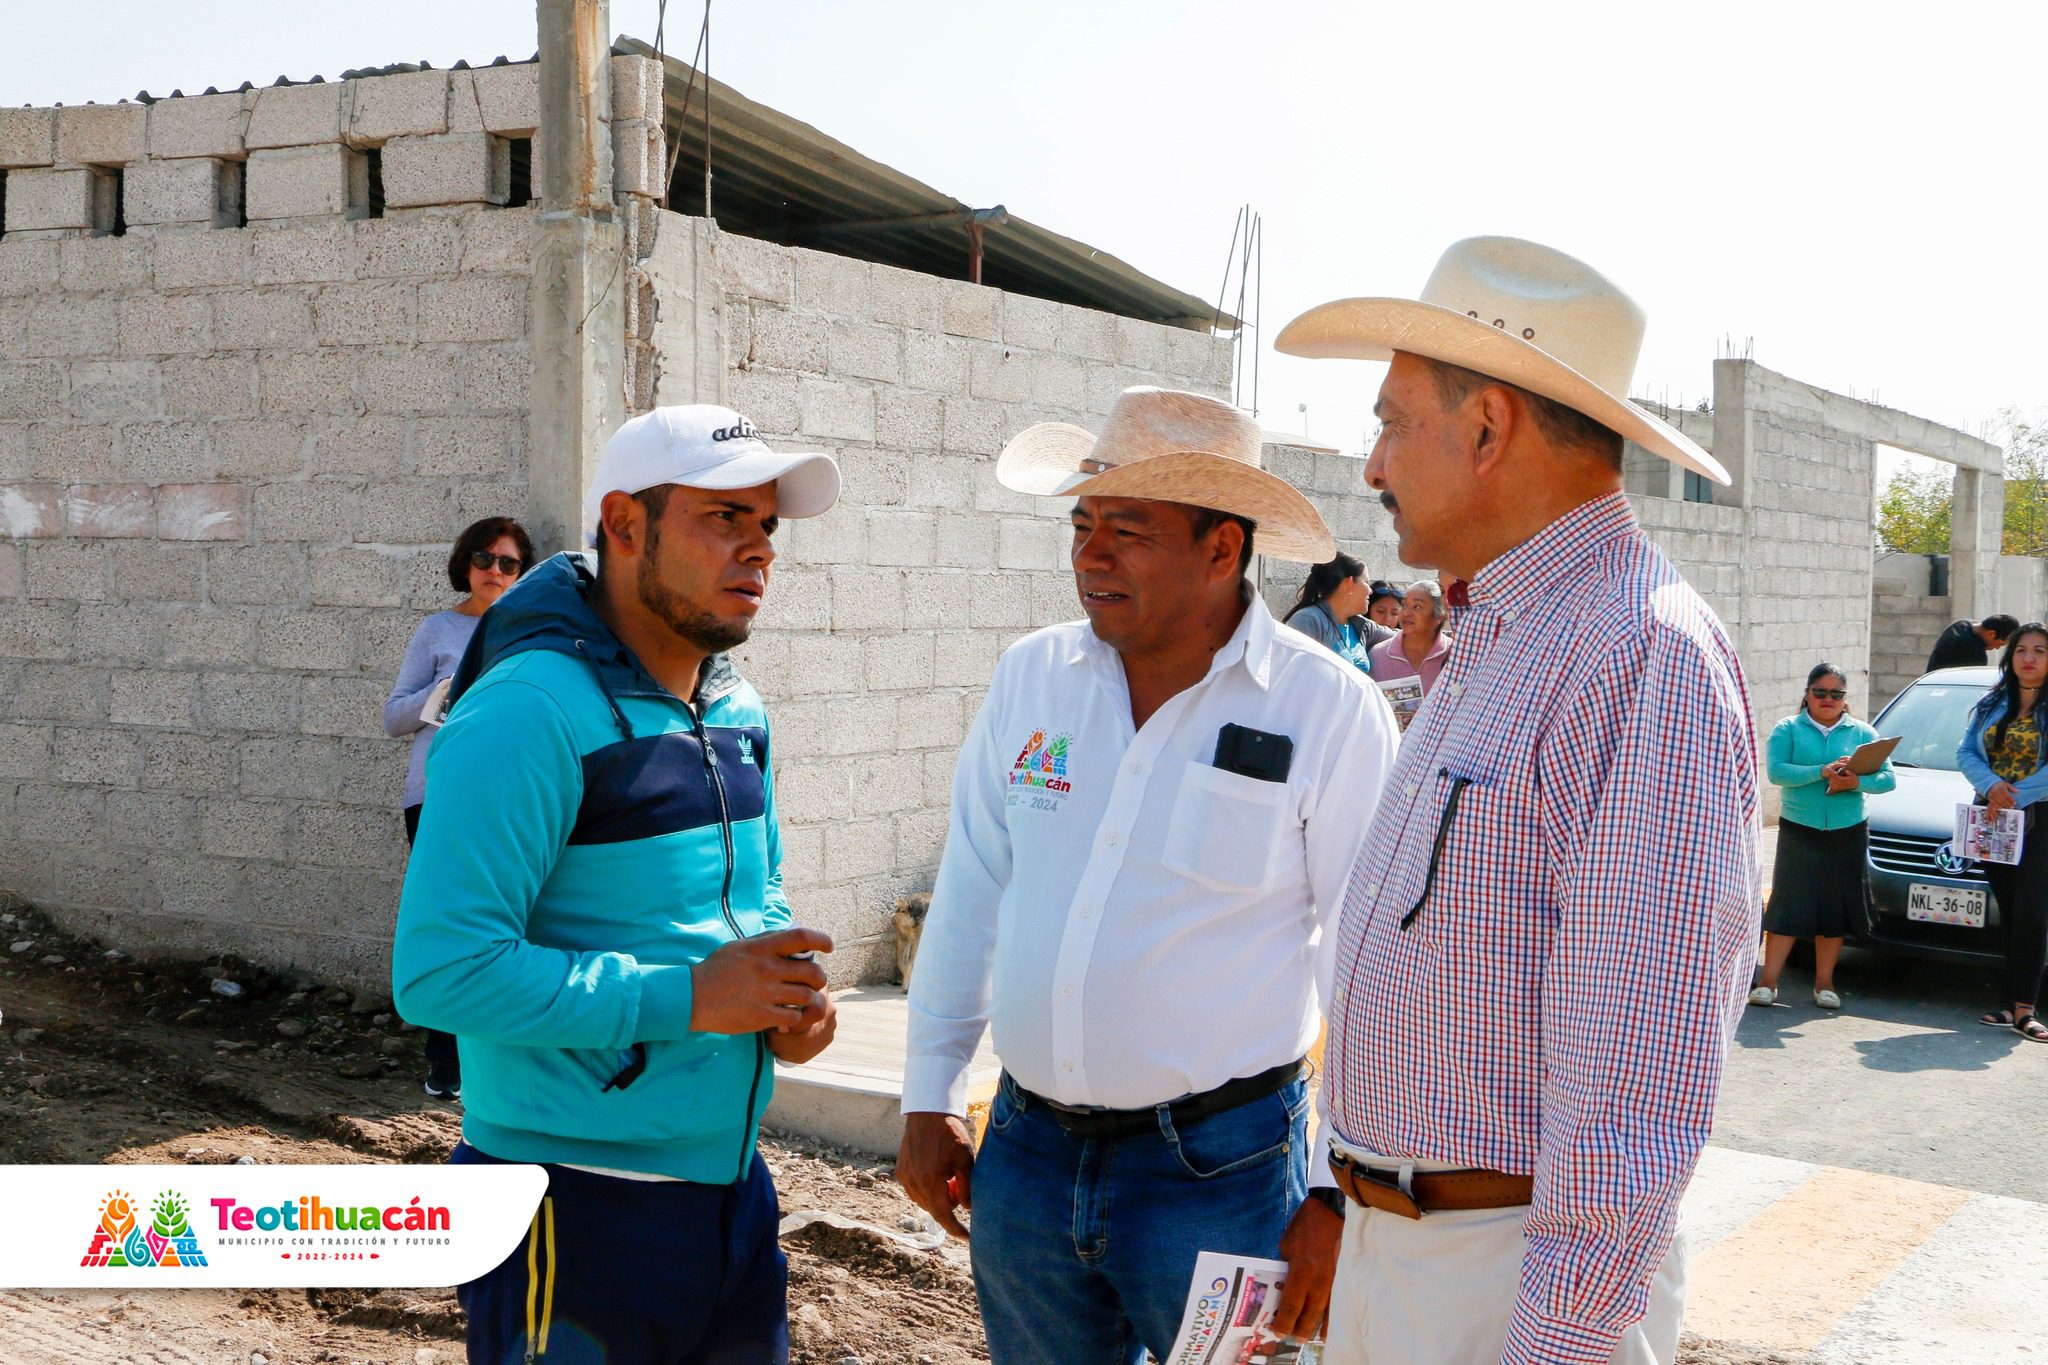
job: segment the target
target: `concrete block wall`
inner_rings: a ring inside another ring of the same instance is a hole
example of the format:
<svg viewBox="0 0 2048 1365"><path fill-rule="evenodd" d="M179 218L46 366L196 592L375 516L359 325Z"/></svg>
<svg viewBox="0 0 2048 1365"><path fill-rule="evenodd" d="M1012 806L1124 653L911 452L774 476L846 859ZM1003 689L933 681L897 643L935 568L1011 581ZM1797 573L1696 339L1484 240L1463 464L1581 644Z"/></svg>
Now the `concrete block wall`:
<svg viewBox="0 0 2048 1365"><path fill-rule="evenodd" d="M1745 361L1740 364L1741 419L1749 434L1743 608L1738 639L1762 730L1795 709L1809 669L1825 659L1847 670L1852 707L1866 717L1873 710L1871 622L1875 457L1871 439L1830 414L1830 401L1850 402Z"/></svg>
<svg viewBox="0 0 2048 1365"><path fill-rule="evenodd" d="M1386 579L1402 585L1433 574L1400 563L1390 517L1378 501L1378 494L1365 485L1363 458L1270 442L1263 450L1264 466L1302 491L1316 505L1336 538L1338 550L1361 560L1368 580ZM1309 566L1262 558L1256 563L1259 590L1276 617L1284 616L1297 598Z"/></svg>
<svg viewBox="0 0 2048 1365"><path fill-rule="evenodd" d="M8 165L10 230L20 176L102 175L56 158L126 156L127 234L30 230L0 236L0 889L27 895L73 922L138 949L242 954L366 985L383 981L404 851L398 811L406 748L382 735L380 710L405 643L424 613L453 604L444 564L455 532L484 514L528 515L529 288L535 209L498 207L473 177L494 136L517 135L533 66L425 73L112 107L91 118L22 109L0 115L0 162ZM370 146L441 138L477 155L449 159L443 189L370 220L343 184ZM227 225L222 187L247 171L249 225ZM305 195L263 169L291 164Z"/></svg>
<svg viewBox="0 0 2048 1365"><path fill-rule="evenodd" d="M1992 611L2013 615L2023 623L2048 618L2048 559L2029 556L2004 555L1999 558L1995 580L1996 588L1986 614Z"/></svg>
<svg viewBox="0 0 2048 1365"><path fill-rule="evenodd" d="M737 662L770 701L787 887L799 918L833 932L841 945L829 964L836 981L886 979L894 968L889 916L897 895L931 887L946 830L954 761L1002 649L1034 628L1080 617L1067 558L1066 502L1009 494L994 481L995 456L1010 437L1034 421L1058 419L1095 427L1121 389L1137 383L1227 393L1229 343L1206 335L726 233L664 211L657 226L665 242L703 242L715 299L687 296L688 272L657 275L661 318L713 319L719 351L727 399L779 447L829 450L841 461L843 499L827 516L786 524L766 608ZM659 402L711 401L688 366L672 361L660 370Z"/></svg>
<svg viewBox="0 0 2048 1365"><path fill-rule="evenodd" d="M1871 622L1871 700L1873 712L1921 675L1936 636L1962 614L1951 595L1929 596L1931 556L1895 554L1882 555L1875 561ZM1996 569L1994 594L1984 615L2002 611L2024 622L2048 618L2048 560L2026 556L2001 556Z"/></svg>
<svg viewBox="0 0 2048 1365"><path fill-rule="evenodd" d="M426 71L136 103L0 110L0 173L6 176L5 234L20 237L111 235L119 217L128 228L233 226L239 214L253 220L368 216L371 210L369 151L381 152L386 183L382 201L392 208L506 202L510 138L532 138L538 126L538 65L532 62L471 70ZM116 172L122 173L120 214L115 211Z"/></svg>
<svg viewBox="0 0 2048 1365"><path fill-rule="evenodd" d="M1956 618L1949 595L1933 596L1926 593L1927 582L1923 574L1917 584L1881 578L1876 582L1871 605L1871 641L1869 707L1866 716L1876 712L1924 672L1929 652L1937 636ZM1924 557L1914 556L1924 566Z"/></svg>

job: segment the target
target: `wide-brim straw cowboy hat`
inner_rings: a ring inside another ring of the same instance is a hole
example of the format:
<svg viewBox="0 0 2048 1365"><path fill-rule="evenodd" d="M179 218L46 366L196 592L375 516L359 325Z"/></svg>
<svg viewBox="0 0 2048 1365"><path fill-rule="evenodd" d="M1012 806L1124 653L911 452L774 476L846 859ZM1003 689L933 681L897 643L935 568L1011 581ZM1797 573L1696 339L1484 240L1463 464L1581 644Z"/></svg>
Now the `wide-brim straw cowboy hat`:
<svg viewBox="0 0 2048 1365"><path fill-rule="evenodd" d="M1199 394L1135 386L1118 395L1099 436L1068 422L1040 422L1019 433L1001 450L996 473L1003 487L1033 496L1118 497L1176 502L1240 515L1255 521L1254 550L1259 554L1301 563L1323 563L1335 555L1335 540L1319 512L1297 489L1262 467L1262 429L1252 416L1225 402Z"/></svg>
<svg viewBox="0 0 2048 1365"><path fill-rule="evenodd" d="M1724 485L1732 482L1724 467L1694 440L1627 400L1645 329L1645 313L1628 295L1592 267L1552 248L1510 237L1475 237L1456 242L1443 254L1417 300L1371 297L1336 300L1311 309L1287 325L1274 344L1280 352L1306 357L1389 360L1396 350L1459 366L1512 384L1573 408L1657 455Z"/></svg>

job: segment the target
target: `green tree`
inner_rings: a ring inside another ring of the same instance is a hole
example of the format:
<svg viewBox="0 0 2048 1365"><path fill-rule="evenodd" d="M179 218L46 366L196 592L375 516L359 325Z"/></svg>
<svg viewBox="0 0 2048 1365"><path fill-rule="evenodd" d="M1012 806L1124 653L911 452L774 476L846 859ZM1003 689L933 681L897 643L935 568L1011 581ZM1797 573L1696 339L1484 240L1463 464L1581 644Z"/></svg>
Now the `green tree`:
<svg viewBox="0 0 2048 1365"><path fill-rule="evenodd" d="M1876 532L1880 551L1917 554L1947 554L1950 548L1953 471L1947 468L1932 469L1908 467L1900 469L1882 489L1877 503Z"/></svg>
<svg viewBox="0 0 2048 1365"><path fill-rule="evenodd" d="M2003 553L2048 558L2048 426L2044 426L2038 414L2029 417L2014 408L2000 412L1998 420L2005 451L2004 487Z"/></svg>
<svg viewBox="0 0 2048 1365"><path fill-rule="evenodd" d="M1994 417L1992 439L2004 446L2004 510L2002 534L2002 553L2048 558L2048 416L2007 407ZM1953 472L1952 468L1902 467L1882 489L1877 504L1876 535L1879 551L1943 555L1950 551Z"/></svg>

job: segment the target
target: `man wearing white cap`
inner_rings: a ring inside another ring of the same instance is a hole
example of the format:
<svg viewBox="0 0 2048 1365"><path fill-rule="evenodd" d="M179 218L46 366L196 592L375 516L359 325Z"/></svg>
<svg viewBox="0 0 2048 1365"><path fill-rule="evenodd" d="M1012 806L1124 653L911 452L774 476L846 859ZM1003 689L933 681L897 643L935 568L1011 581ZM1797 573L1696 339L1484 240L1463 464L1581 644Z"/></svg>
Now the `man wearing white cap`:
<svg viewBox="0 0 2048 1365"><path fill-rule="evenodd" d="M1349 1199L1329 1317L1329 1365L1595 1365L1673 1361L1683 1301L1684 1253L1677 1208L1709 1129L1727 1046L1749 985L1759 922L1757 748L1744 676L1719 622L1638 527L1622 489L1623 439L1724 484L1728 476L1704 449L1626 400L1645 320L1629 297L1581 261L1523 240L1477 237L1449 248L1418 301L1369 297L1324 304L1292 322L1275 344L1292 355L1390 360L1375 410L1383 423L1364 473L1393 515L1402 560L1448 574L1454 644L1430 698L1410 727L1369 844L1392 855L1358 866L1343 906L1330 1011L1328 1159Z"/></svg>
<svg viewBox="0 0 2048 1365"><path fill-rule="evenodd" d="M1000 1365L1167 1358L1201 1250L1267 1257L1291 1251L1289 1226L1309 1216L1334 1217L1308 1190L1304 1054L1317 1038L1317 933L1328 929L1397 743L1389 707L1354 667L1302 634L1278 625L1244 577L1252 552L1317 564L1334 553L1329 530L1303 495L1260 467L1261 429L1246 413L1203 395L1137 387L1120 395L1099 436L1061 422L1034 425L1003 450L996 477L1011 490L1071 500L1071 563L1087 620L1036 631L1006 651L957 764L948 836L913 977L898 1175L916 1202L961 1236L958 1208L971 1205L973 1267L991 1358ZM1005 1069L978 1156L965 1123L969 1063L986 1026Z"/></svg>
<svg viewBox="0 0 2048 1365"><path fill-rule="evenodd" d="M454 1163L535 1162L547 1166L550 1187L526 1241L493 1271L461 1288L471 1361L562 1358L623 1360L786 1361L786 1278L772 1178L754 1150L757 1122L773 1091L773 1058L804 1062L830 1043L835 1019L814 954L832 950L827 934L794 926L782 889L768 722L761 699L724 655L747 637L768 585L778 520L822 514L837 500L839 473L827 455L772 453L740 414L715 406L661 408L624 424L607 445L585 502L594 555L559 554L531 571L483 616L452 685L454 704L426 762L436 799L424 808L402 896L393 959L394 995L406 1017L460 1036L466 1113ZM625 1248L640 1248L632 1275L617 1274Z"/></svg>

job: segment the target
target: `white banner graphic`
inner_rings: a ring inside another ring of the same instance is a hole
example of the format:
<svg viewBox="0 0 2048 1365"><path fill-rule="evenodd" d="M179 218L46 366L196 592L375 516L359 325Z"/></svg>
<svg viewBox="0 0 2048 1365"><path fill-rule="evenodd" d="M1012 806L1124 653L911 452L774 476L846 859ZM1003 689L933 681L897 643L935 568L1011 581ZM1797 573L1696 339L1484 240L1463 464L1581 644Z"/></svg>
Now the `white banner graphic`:
<svg viewBox="0 0 2048 1365"><path fill-rule="evenodd" d="M548 1182L538 1165L92 1165L0 1166L0 1206L7 1214L0 1238L0 1288L178 1287L451 1286L477 1278L500 1263L524 1238Z"/></svg>

